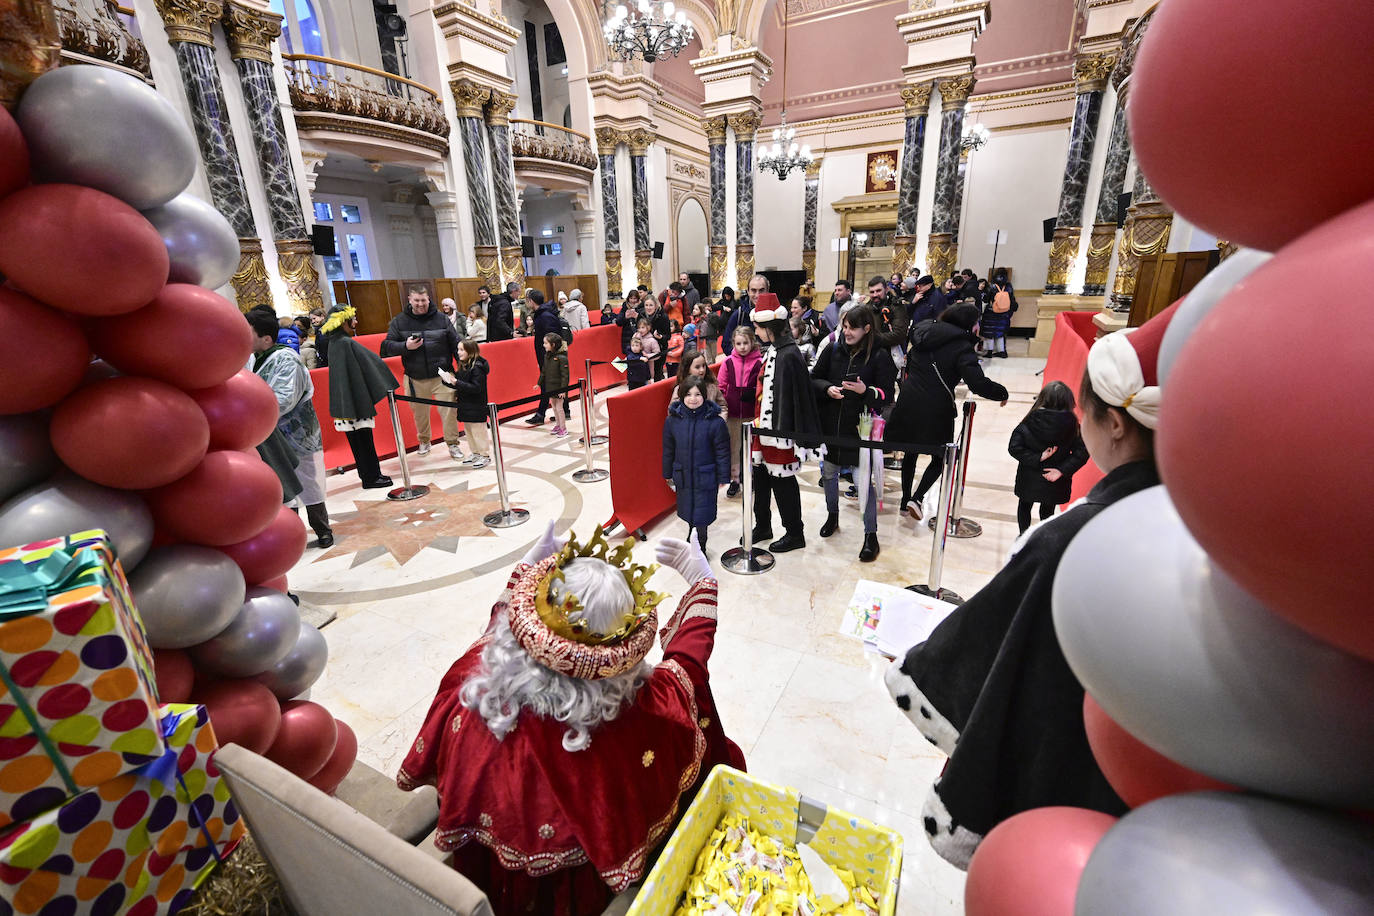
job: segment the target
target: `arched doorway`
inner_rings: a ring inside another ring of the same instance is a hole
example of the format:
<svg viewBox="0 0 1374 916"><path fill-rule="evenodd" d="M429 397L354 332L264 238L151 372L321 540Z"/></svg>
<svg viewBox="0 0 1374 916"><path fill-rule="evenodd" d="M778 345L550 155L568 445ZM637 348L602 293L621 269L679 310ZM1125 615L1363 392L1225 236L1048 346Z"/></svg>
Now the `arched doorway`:
<svg viewBox="0 0 1374 916"><path fill-rule="evenodd" d="M674 229L676 238L674 275L684 272L691 274L708 274L709 239L706 213L701 203L694 197L687 197L679 208Z"/></svg>

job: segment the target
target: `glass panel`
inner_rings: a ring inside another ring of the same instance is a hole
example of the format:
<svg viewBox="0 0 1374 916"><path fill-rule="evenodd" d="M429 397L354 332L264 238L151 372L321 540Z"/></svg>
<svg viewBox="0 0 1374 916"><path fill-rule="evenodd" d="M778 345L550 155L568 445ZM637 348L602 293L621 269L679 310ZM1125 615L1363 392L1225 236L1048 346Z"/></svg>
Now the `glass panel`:
<svg viewBox="0 0 1374 916"><path fill-rule="evenodd" d="M364 280L371 279L369 260L365 238L360 235L348 234L347 239L347 245L354 279Z"/></svg>
<svg viewBox="0 0 1374 916"><path fill-rule="evenodd" d="M555 242L550 245L551 255L556 256L561 256L561 243Z"/></svg>
<svg viewBox="0 0 1374 916"><path fill-rule="evenodd" d="M342 262L339 254L338 240L336 236L334 243L334 253L323 258L326 269L327 280L342 280L347 279L344 274Z"/></svg>
<svg viewBox="0 0 1374 916"><path fill-rule="evenodd" d="M321 56L325 56L318 19L310 0L295 0L295 9L301 35L304 53Z"/></svg>
<svg viewBox="0 0 1374 916"><path fill-rule="evenodd" d="M326 202L313 202L314 214L316 222L333 222L333 217L332 206Z"/></svg>
<svg viewBox="0 0 1374 916"><path fill-rule="evenodd" d="M361 223L361 218L360 209L357 205L341 204L339 208L342 219L348 223Z"/></svg>

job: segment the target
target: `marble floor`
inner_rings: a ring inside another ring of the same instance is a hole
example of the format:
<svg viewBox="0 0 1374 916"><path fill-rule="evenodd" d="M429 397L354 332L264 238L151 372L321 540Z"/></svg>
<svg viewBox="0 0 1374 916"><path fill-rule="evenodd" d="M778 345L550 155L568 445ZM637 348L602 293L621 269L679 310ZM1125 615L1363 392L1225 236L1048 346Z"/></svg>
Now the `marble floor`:
<svg viewBox="0 0 1374 916"><path fill-rule="evenodd" d="M842 499L840 532L824 542L815 534L825 515L816 469L803 473L802 500L808 531L808 549L779 556L772 572L752 578L721 572L719 633L711 666L713 688L727 733L744 749L751 772L900 831L906 842L898 913L927 916L961 913L964 875L931 852L920 822L921 806L945 759L915 731L890 700L881 681L886 661L836 631L857 579L905 585L926 580L932 539L927 527L897 516L898 473L889 471L885 506L879 516L880 558L870 565L857 562L863 531L856 504ZM353 727L360 741L360 760L391 776L409 747L446 669L480 633L509 571L550 521L585 534L611 515L609 482L574 484L570 474L584 465L576 436L561 440L516 421L501 428L512 503L530 510L529 523L505 530L486 529L480 516L500 506L494 469L472 470L455 465L441 446L422 459L411 456L413 478L437 491L418 501L377 505L382 491L362 491L353 473L329 477L328 506L336 521L337 545L327 552L311 548L290 575L291 586L303 599L339 614L324 630L331 660L311 696ZM1006 452L1007 439L1039 390L1042 361L1025 357L1026 340L1014 340L1009 360L992 360L985 371L1012 391L1007 407L979 400L962 514L984 525L980 538L948 541L942 584L967 597L996 573L1016 535L1013 461ZM714 563L741 530L741 501L722 498L710 545ZM640 561L652 561L652 541L663 535L683 536L686 526L670 514L646 530L649 540L635 548ZM652 586L679 595L684 588L674 572L659 571ZM595 449L598 466L605 466L605 446ZM400 480L394 458L383 470Z"/></svg>

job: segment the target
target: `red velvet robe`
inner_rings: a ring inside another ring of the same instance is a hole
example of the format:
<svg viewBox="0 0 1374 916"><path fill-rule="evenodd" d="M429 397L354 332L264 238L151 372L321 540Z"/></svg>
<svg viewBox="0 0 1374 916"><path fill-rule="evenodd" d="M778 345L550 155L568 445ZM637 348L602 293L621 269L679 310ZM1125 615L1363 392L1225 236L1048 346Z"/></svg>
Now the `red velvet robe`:
<svg viewBox="0 0 1374 916"><path fill-rule="evenodd" d="M498 742L478 713L463 708L458 695L462 685L479 667L491 627L449 670L396 780L404 790L431 783L440 791L440 815L436 846L454 852L454 866L486 892L497 915L529 913L581 916L600 913L613 896L642 876L711 768L722 763L744 769L743 754L724 734L709 687L707 667L716 631L716 581L706 578L687 591L661 636L665 656L628 708L593 731L590 747L571 753L561 747L566 726L523 710L514 729ZM493 619L507 611L508 591L493 609ZM522 563L510 583L530 568Z"/></svg>

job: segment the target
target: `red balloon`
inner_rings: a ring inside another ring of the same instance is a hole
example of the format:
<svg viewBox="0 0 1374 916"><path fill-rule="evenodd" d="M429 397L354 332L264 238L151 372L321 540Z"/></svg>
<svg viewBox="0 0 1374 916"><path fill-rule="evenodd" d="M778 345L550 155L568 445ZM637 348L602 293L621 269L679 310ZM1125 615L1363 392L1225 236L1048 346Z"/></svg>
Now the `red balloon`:
<svg viewBox="0 0 1374 916"><path fill-rule="evenodd" d="M179 649L152 649L152 653L158 699L160 703L184 703L188 701L192 693L195 675L189 654Z"/></svg>
<svg viewBox="0 0 1374 916"><path fill-rule="evenodd" d="M44 184L22 188L0 201L0 271L15 285L47 304L74 313L102 316L126 313L146 305L159 293L169 274L169 256L159 233L138 211L114 197L91 188L67 184ZM175 336L186 329L173 326L162 328L165 346L177 347Z"/></svg>
<svg viewBox="0 0 1374 916"><path fill-rule="evenodd" d="M270 760L287 769L302 779L308 780L316 775L329 761L334 752L339 733L336 721L324 707L310 701L290 701L282 705L281 724L276 739L265 755Z"/></svg>
<svg viewBox="0 0 1374 916"><path fill-rule="evenodd" d="M0 110L0 197L4 197L29 183L30 173L30 156L20 128L8 110Z"/></svg>
<svg viewBox="0 0 1374 916"><path fill-rule="evenodd" d="M197 402L210 425L210 449L252 450L267 438L277 426L278 410L275 394L265 381L250 370L242 368L238 373L216 385L188 392Z"/></svg>
<svg viewBox="0 0 1374 916"><path fill-rule="evenodd" d="M258 584L258 587L272 589L283 593L284 594L288 593L288 580L286 575L282 575Z"/></svg>
<svg viewBox="0 0 1374 916"><path fill-rule="evenodd" d="M1158 193L1186 219L1232 242L1272 252L1325 220L1374 197L1374 170L1345 168L1347 163L1368 161L1374 142L1374 121L1364 115L1374 110L1374 57L1368 53L1374 34L1374 5L1366 0L1333 0L1299 5L1287 0L1172 0L1160 5L1148 28L1130 78L1130 134L1140 166ZM1282 129L1275 129L1275 111L1285 112ZM1224 99L1207 87L1228 86Z"/></svg>
<svg viewBox="0 0 1374 916"><path fill-rule="evenodd" d="M209 713L212 727L220 745L234 743L259 754L264 754L276 738L281 722L281 711L278 701L268 688L252 679L227 679L203 685L197 684L194 693L195 702L205 705Z"/></svg>
<svg viewBox="0 0 1374 916"><path fill-rule="evenodd" d="M53 446L64 464L83 477L98 484L122 489L144 489L166 485L190 472L205 456L209 438L208 423L193 399L172 386L150 379L124 376L85 386L57 406L50 426Z"/></svg>
<svg viewBox="0 0 1374 916"><path fill-rule="evenodd" d="M1174 762L1141 742L1112 719L1090 695L1085 694L1083 715L1086 734L1094 755L1109 783L1126 804L1133 808L1168 795L1200 791L1237 791L1236 787L1213 779Z"/></svg>
<svg viewBox="0 0 1374 916"><path fill-rule="evenodd" d="M68 395L82 382L91 355L85 336L77 322L15 290L0 286L0 366L4 366L4 383L0 385L0 414L23 413L53 405Z"/></svg>
<svg viewBox="0 0 1374 916"><path fill-rule="evenodd" d="M129 314L91 320L86 327L96 353L124 373L148 376L187 389L207 388L221 383L242 370L252 351L251 329L236 305L211 290L185 283L167 284L149 304Z"/></svg>
<svg viewBox="0 0 1374 916"><path fill-rule="evenodd" d="M328 762L312 777L305 781L326 794L332 795L351 769L356 759L358 746L355 733L347 724L340 720L335 720L337 727L337 742Z"/></svg>
<svg viewBox="0 0 1374 916"><path fill-rule="evenodd" d="M257 455L231 450L210 451L192 471L170 484L152 491L145 495L159 530L169 531L184 541L212 546L222 546L246 540L261 532L273 521L282 505L283 495L279 478Z"/></svg>
<svg viewBox="0 0 1374 916"><path fill-rule="evenodd" d="M1185 525L1214 561L1247 592L1292 623L1346 651L1374 661L1374 620L1367 587L1374 568L1374 490L1369 484L1369 458L1374 455L1374 425L1350 411L1374 386L1370 344L1374 339L1374 312L1357 296L1322 300L1322 319L1294 320L1294 300L1282 290L1308 289L1314 276L1330 289L1360 288L1374 271L1374 204L1373 200L1325 224L1286 247L1213 308L1178 355L1164 391L1156 449L1162 476ZM1296 463L1273 460L1278 437L1302 451Z"/></svg>
<svg viewBox="0 0 1374 916"><path fill-rule="evenodd" d="M307 538L305 525L293 509L282 506L273 520L266 528L251 538L220 548L241 566L246 581L261 582L283 575L291 569L304 553Z"/></svg>
<svg viewBox="0 0 1374 916"><path fill-rule="evenodd" d="M965 911L968 916L1072 916L1081 874L1094 847L1118 819L1099 812L1070 807L1047 807L1028 810L1007 819L990 831L972 856L965 887Z"/></svg>

